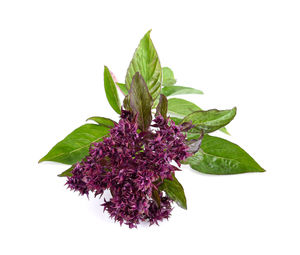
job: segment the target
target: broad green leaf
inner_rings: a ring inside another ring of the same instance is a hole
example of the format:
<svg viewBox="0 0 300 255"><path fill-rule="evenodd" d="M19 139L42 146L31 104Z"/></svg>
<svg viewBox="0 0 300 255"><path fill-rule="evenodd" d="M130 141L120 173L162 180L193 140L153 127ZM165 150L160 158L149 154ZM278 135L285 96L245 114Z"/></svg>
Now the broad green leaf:
<svg viewBox="0 0 300 255"><path fill-rule="evenodd" d="M134 113L134 114L138 114L137 120L140 128L143 131L148 129L151 123L152 119L151 109L152 107L153 101L148 89L148 88L142 76L137 72L133 77L129 93L130 106Z"/></svg>
<svg viewBox="0 0 300 255"><path fill-rule="evenodd" d="M197 111L201 110L200 107L199 107L193 103L183 99L177 98L170 98L172 99L168 99L168 111L172 116L177 117L182 117L182 118L191 113Z"/></svg>
<svg viewBox="0 0 300 255"><path fill-rule="evenodd" d="M162 68L163 78L163 86L171 86L175 84L176 83L176 79L174 77L173 71L168 67L164 67Z"/></svg>
<svg viewBox="0 0 300 255"><path fill-rule="evenodd" d="M124 96L128 95L128 91L126 85L121 83L116 83L118 87Z"/></svg>
<svg viewBox="0 0 300 255"><path fill-rule="evenodd" d="M194 139L196 139L200 137L201 135L201 133L199 132L197 133L187 133L187 140ZM181 125L179 124L183 121L181 120L183 119L175 117L171 117L171 118L174 122L177 125ZM225 127L223 127L218 130L228 135L230 135L230 134Z"/></svg>
<svg viewBox="0 0 300 255"><path fill-rule="evenodd" d="M158 55L156 51L152 41L150 37L151 30L145 34L145 35L141 40L137 49L136 50L128 68L125 80L126 87L129 91L133 77L137 71L140 73L144 79L148 87L149 91L151 95L154 100L159 96L161 89L162 75L162 71Z"/></svg>
<svg viewBox="0 0 300 255"><path fill-rule="evenodd" d="M237 145L224 139L208 135L204 135L200 149L197 153L187 159L186 163L190 164L191 167L196 170L203 173L221 175L232 174L236 174L250 172L264 172L265 170L261 167L258 164L250 155Z"/></svg>
<svg viewBox="0 0 300 255"><path fill-rule="evenodd" d="M116 122L108 118L96 116L94 116L89 118L85 121L91 120L95 121L97 123L101 126L104 126L109 128L113 128L115 126Z"/></svg>
<svg viewBox="0 0 300 255"><path fill-rule="evenodd" d="M161 114L165 120L167 117L168 105L168 101L166 97L162 94L160 94L160 97L159 102L156 108L156 112L155 116L159 116L157 115Z"/></svg>
<svg viewBox="0 0 300 255"><path fill-rule="evenodd" d="M196 111L186 116L182 121L182 123L192 121L192 122L195 127L191 130L188 132L193 133L197 133L202 130L208 133L215 131L225 126L232 121L236 114L236 107L232 108L234 109L228 110L224 110L220 111L215 109L206 111Z"/></svg>
<svg viewBox="0 0 300 255"><path fill-rule="evenodd" d="M181 95L186 94L202 94L204 93L200 90L189 87L179 86L164 86L161 93L168 97L169 96Z"/></svg>
<svg viewBox="0 0 300 255"><path fill-rule="evenodd" d="M166 179L165 178L163 182L159 187L159 189L165 191L168 197L178 204L181 208L186 209L187 209L186 197L185 196L184 190L182 186L174 175L173 176L173 180Z"/></svg>
<svg viewBox="0 0 300 255"><path fill-rule="evenodd" d="M104 86L107 98L109 103L114 110L119 114L121 113L121 107L119 97L117 92L116 85L114 81L108 68L105 65L104 70Z"/></svg>
<svg viewBox="0 0 300 255"><path fill-rule="evenodd" d="M73 166L69 168L57 176L60 177L71 177L72 175Z"/></svg>
<svg viewBox="0 0 300 255"><path fill-rule="evenodd" d="M76 129L61 141L54 146L42 159L40 159L39 163L45 161L52 161L67 164L73 164L81 160L88 154L89 148L91 143L100 141L101 139L109 133L109 128L95 124L86 124Z"/></svg>
<svg viewBox="0 0 300 255"><path fill-rule="evenodd" d="M188 115L196 111L198 111L202 109L193 103L183 99L177 98L170 98L172 99L168 99L168 113L172 116L171 118L177 125L181 123L183 118L187 115ZM221 127L223 128L220 128L220 131L226 133L224 134L229 134L229 133L225 127Z"/></svg>

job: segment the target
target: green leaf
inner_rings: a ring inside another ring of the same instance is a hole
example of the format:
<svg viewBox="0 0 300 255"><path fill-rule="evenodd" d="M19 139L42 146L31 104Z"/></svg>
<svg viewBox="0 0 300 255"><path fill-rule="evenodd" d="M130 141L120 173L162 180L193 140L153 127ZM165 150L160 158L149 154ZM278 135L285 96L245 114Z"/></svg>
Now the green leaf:
<svg viewBox="0 0 300 255"><path fill-rule="evenodd" d="M152 119L151 109L152 107L153 101L148 89L148 88L142 76L137 72L133 77L129 93L130 106L133 111L134 114L138 114L137 120L140 128L143 131L148 129L151 123Z"/></svg>
<svg viewBox="0 0 300 255"><path fill-rule="evenodd" d="M229 131L225 128L227 127L223 127L218 130L228 135L230 135Z"/></svg>
<svg viewBox="0 0 300 255"><path fill-rule="evenodd" d="M104 70L104 86L107 98L109 103L116 113L120 114L121 112L121 107L119 97L117 92L116 85L114 81L108 68L105 65Z"/></svg>
<svg viewBox="0 0 300 255"><path fill-rule="evenodd" d="M86 124L76 129L61 141L54 146L42 159L40 159L39 163L45 161L52 161L67 164L73 164L81 160L88 154L89 148L91 143L100 141L101 139L109 133L109 128L95 124Z"/></svg>
<svg viewBox="0 0 300 255"><path fill-rule="evenodd" d="M182 123L192 121L192 122L195 127L191 130L188 132L193 133L198 132L202 130L208 133L215 131L225 126L232 121L236 114L236 107L232 108L234 109L228 110L224 110L220 111L215 109L206 111L197 111L190 114L185 117L182 121Z"/></svg>
<svg viewBox="0 0 300 255"><path fill-rule="evenodd" d="M168 197L178 204L181 208L186 209L187 209L186 197L185 196L184 190L182 186L174 175L173 176L173 180L166 179L165 178L163 182L159 187L159 189L165 191Z"/></svg>
<svg viewBox="0 0 300 255"><path fill-rule="evenodd" d="M200 90L189 87L179 86L164 86L161 93L168 97L169 96L179 95L188 94L202 94L204 93Z"/></svg>
<svg viewBox="0 0 300 255"><path fill-rule="evenodd" d="M176 83L176 79L174 78L174 74L172 70L168 67L164 67L162 68L163 78L163 86L171 86L175 84Z"/></svg>
<svg viewBox="0 0 300 255"><path fill-rule="evenodd" d="M89 118L85 121L91 120L95 121L97 123L101 126L104 126L109 128L113 128L115 126L116 122L108 118L96 116L94 116Z"/></svg>
<svg viewBox="0 0 300 255"><path fill-rule="evenodd" d="M264 172L265 170L261 167L258 164L250 155L237 145L224 139L208 135L205 135L202 141L201 147L199 151L195 154L187 159L187 163L194 169L198 171L203 173L221 175L232 174L236 174L250 172Z"/></svg>
<svg viewBox="0 0 300 255"><path fill-rule="evenodd" d="M161 114L165 120L167 117L168 105L168 101L166 97L162 94L160 94L160 97L159 102L156 108L156 112L155 116L159 116L157 115Z"/></svg>
<svg viewBox="0 0 300 255"><path fill-rule="evenodd" d="M198 139L201 135L201 133L200 132L196 133L189 133L188 131L187 136L187 140L194 139ZM183 119L175 117L171 117L171 121L172 119L176 125L181 125L179 124L183 121L181 120ZM225 127L223 127L218 130L228 135L230 135L230 134Z"/></svg>
<svg viewBox="0 0 300 255"><path fill-rule="evenodd" d="M188 115L196 111L198 111L202 109L193 103L183 99L177 98L170 98L172 99L168 99L168 113L172 116L171 118L175 123L177 125L181 123L184 116ZM229 133L224 126L220 130L220 131L226 133L224 134L229 134ZM193 134L193 138L195 138ZM198 138L200 135L199 133ZM189 132L188 135L189 137Z"/></svg>
<svg viewBox="0 0 300 255"><path fill-rule="evenodd" d="M199 107L193 103L183 99L177 98L172 98L168 100L168 112L172 115L176 117L182 117L182 118L189 114L196 111L201 110L200 107Z"/></svg>
<svg viewBox="0 0 300 255"><path fill-rule="evenodd" d="M126 87L129 91L133 77L137 71L140 73L144 79L148 87L149 91L151 95L154 100L159 96L161 89L162 75L162 71L158 55L155 49L152 41L150 37L151 30L145 34L145 35L141 40L137 49L136 50L128 68L125 80Z"/></svg>
<svg viewBox="0 0 300 255"><path fill-rule="evenodd" d="M116 83L118 87L124 96L128 95L128 91L126 85L121 83Z"/></svg>
<svg viewBox="0 0 300 255"><path fill-rule="evenodd" d="M69 168L57 176L60 177L71 177L72 175L73 166Z"/></svg>

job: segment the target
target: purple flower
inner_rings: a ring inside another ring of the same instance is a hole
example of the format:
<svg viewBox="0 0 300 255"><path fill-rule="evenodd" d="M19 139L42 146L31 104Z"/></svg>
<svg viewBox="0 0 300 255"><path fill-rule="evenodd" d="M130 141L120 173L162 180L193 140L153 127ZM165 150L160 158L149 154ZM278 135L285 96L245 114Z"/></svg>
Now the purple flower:
<svg viewBox="0 0 300 255"><path fill-rule="evenodd" d="M125 223L131 228L135 227L142 221L148 221L151 225L169 217L172 209L171 205L172 201L163 192L159 191L159 185L165 178L172 179L172 174L179 169L170 162L175 161L180 167L180 161L185 159L189 156L188 149L185 143L185 137L181 132L181 127L176 125L171 119L165 119L161 116L156 117L153 121L152 129L140 133L136 120L130 112L123 110L118 124L110 130L110 136L104 139L100 142L91 144L89 151L89 155L83 159L80 163L75 164L72 172L73 176L68 178L67 183L68 187L73 190L79 191L81 195L88 195L89 191L94 192L95 196L103 194L104 190L109 189L111 193L112 198L102 204L105 210L109 212L110 216L121 223ZM155 191L158 196L154 199Z"/></svg>

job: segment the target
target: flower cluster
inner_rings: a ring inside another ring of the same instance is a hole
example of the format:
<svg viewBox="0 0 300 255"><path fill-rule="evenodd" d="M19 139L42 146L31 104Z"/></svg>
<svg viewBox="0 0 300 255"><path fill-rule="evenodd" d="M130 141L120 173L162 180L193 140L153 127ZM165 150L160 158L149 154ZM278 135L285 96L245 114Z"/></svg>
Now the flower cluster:
<svg viewBox="0 0 300 255"><path fill-rule="evenodd" d="M161 116L156 117L153 121L152 129L145 131L140 131L135 118L127 111L122 111L121 118L118 124L110 130L110 135L99 142L92 144L89 151L89 155L80 162L74 165L72 172L72 176L68 177L67 184L70 189L79 191L81 195L88 195L90 191L95 193L95 196L103 194L104 190L109 189L112 196L108 201L104 200L104 209L109 212L110 216L119 222L127 224L130 228L135 227L142 221L149 221L151 225L170 216L172 201L158 188L165 178L171 179L175 171L180 169L170 163L174 160L180 167L180 161L185 159L189 156L188 149L185 143L185 137L181 131L181 127L176 125L171 119L165 119Z"/></svg>

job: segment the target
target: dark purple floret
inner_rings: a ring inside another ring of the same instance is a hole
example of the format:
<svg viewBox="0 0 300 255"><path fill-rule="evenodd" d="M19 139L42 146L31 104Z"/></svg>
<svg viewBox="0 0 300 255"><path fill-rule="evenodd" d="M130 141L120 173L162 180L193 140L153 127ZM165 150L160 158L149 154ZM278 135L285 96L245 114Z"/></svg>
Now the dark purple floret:
<svg viewBox="0 0 300 255"><path fill-rule="evenodd" d="M78 192L82 195L88 195L89 191L86 183L84 180L85 175L81 166L79 163L76 163L72 171L72 177L68 178L67 183L66 183L71 190L80 191Z"/></svg>
<svg viewBox="0 0 300 255"><path fill-rule="evenodd" d="M152 199L148 212L148 217L150 224L150 225L155 224L159 225L158 224L158 221L162 221L163 219L167 219L170 217L172 209L171 202L172 204L172 200L167 197L162 195L162 192L160 195L160 205L159 205L154 201Z"/></svg>
<svg viewBox="0 0 300 255"><path fill-rule="evenodd" d="M172 201L162 192L158 191L158 187L165 178L172 179L172 174L179 169L170 163L174 160L180 167L180 161L185 159L189 156L188 149L185 143L185 137L181 132L181 127L176 125L172 120L165 119L161 116L156 117L153 121L152 130L139 132L137 123L131 113L123 110L118 124L110 130L110 136L97 143L93 143L90 147L88 156L83 160L75 165L72 172L73 176L68 178L67 184L70 189L79 191L81 195L88 195L89 191L94 192L95 196L103 194L104 190L109 189L112 195L111 199L103 203L104 209L109 212L110 216L121 223L125 223L131 228L135 227L142 221L148 221L151 225L169 217L172 209L171 205ZM158 195L159 199L159 203L152 198L155 191Z"/></svg>

